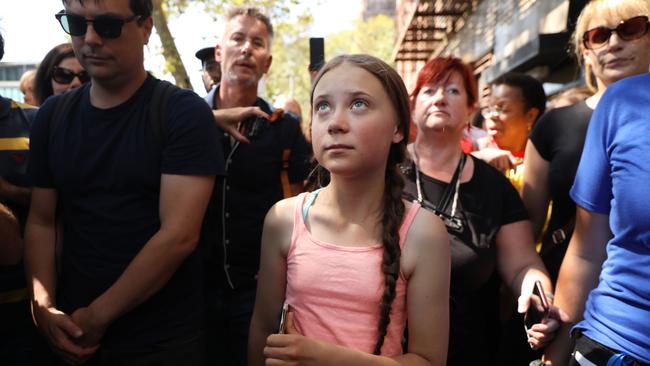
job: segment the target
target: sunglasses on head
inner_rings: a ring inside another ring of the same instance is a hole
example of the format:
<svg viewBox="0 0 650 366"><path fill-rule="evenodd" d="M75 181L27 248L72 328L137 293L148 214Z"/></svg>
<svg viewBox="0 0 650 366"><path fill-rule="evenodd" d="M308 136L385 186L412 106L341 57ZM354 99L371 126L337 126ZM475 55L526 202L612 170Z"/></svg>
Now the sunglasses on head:
<svg viewBox="0 0 650 366"><path fill-rule="evenodd" d="M603 26L597 27L586 31L583 35L583 44L588 49L596 49L602 47L607 44L613 32L616 32L619 38L625 41L629 41L641 38L643 36L647 33L650 27L650 23L647 16L638 16L622 21L616 28L610 28Z"/></svg>
<svg viewBox="0 0 650 366"><path fill-rule="evenodd" d="M53 69L53 73L52 77L55 82L62 84L69 84L73 81L76 76L82 84L90 81L90 77L85 70L76 73L66 68L55 66Z"/></svg>
<svg viewBox="0 0 650 366"><path fill-rule="evenodd" d="M64 31L72 36L82 36L86 34L88 26L88 23L92 23L94 31L101 37L106 39L117 38L121 35L122 28L125 24L140 18L140 15L135 15L125 18L106 15L98 16L93 19L87 19L81 16L73 14L69 14L64 12L60 12L54 15L61 25Z"/></svg>

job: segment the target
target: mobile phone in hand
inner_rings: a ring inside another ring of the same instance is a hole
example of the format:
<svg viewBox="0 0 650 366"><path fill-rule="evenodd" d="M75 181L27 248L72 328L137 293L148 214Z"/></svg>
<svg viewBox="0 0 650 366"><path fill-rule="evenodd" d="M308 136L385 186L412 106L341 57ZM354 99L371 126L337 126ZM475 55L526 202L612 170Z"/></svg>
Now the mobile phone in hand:
<svg viewBox="0 0 650 366"><path fill-rule="evenodd" d="M289 305L285 302L283 305L281 314L279 327L278 334L285 334L286 332L286 324L287 314L289 309Z"/></svg>
<svg viewBox="0 0 650 366"><path fill-rule="evenodd" d="M541 323L548 315L550 307L543 288L539 280L535 282L528 309L524 316L524 324L527 331L535 324Z"/></svg>

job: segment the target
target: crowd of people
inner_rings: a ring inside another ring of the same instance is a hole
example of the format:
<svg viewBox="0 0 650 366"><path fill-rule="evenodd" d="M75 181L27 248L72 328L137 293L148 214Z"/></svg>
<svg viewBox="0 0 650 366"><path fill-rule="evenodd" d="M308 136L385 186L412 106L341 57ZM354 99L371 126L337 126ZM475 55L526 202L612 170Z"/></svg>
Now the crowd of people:
<svg viewBox="0 0 650 366"><path fill-rule="evenodd" d="M0 97L0 364L5 365L488 365L650 365L650 185L650 169L641 161L650 150L650 20L648 0L590 0L579 15L572 43L586 79L586 88L570 90L548 102L540 80L510 71L490 83L490 95L481 101L471 66L453 56L431 58L423 67L410 94L396 70L372 55L339 55L313 71L307 134L300 106L291 96L278 96L273 104L258 95L259 82L272 66L273 26L268 16L254 7L231 8L219 44L197 51L202 67L205 98L154 77L145 70L143 50L153 29L152 0L63 0L64 9L55 16L72 41L52 48L37 69L20 79L27 105Z"/></svg>

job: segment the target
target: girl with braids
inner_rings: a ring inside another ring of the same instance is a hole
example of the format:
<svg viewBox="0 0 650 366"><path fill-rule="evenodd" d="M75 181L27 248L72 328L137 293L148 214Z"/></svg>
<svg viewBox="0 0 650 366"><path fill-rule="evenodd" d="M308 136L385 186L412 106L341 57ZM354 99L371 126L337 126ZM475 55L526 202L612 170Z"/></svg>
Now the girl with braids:
<svg viewBox="0 0 650 366"><path fill-rule="evenodd" d="M443 365L446 357L448 326L449 246L443 223L432 213L402 199L403 182L396 165L404 158L410 116L407 92L399 75L381 60L365 55L348 55L335 58L325 65L316 78L312 91L312 138L315 157L320 165L321 189L279 202L267 213L262 240L262 253L256 302L252 320L249 347L250 365L300 365ZM279 314L283 301L290 305L286 334L277 334ZM409 328L408 353L403 354L401 342L407 319Z"/></svg>
<svg viewBox="0 0 650 366"><path fill-rule="evenodd" d="M458 59L440 57L429 60L418 75L416 86L411 95L413 118L417 131L414 143L407 147L411 160L402 166L407 178L405 193L442 218L447 228L451 242L450 329L448 365L494 365L499 331L499 290L500 280L506 283L516 296L520 296L518 310L523 313L527 309L534 282L539 279L547 294L552 294L551 283L540 259L536 252L526 211L515 189L503 174L482 161L463 153L460 142L463 134L476 110L477 98L477 86L471 68ZM559 310L552 307L552 318L534 326L528 333L530 346L538 349L549 341L558 325ZM522 325L520 332L522 338L526 337Z"/></svg>

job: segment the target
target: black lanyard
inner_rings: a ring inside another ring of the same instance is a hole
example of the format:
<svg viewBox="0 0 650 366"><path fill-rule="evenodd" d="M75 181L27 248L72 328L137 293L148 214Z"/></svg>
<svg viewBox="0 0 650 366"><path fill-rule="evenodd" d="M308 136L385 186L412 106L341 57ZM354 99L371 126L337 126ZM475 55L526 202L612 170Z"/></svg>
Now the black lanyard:
<svg viewBox="0 0 650 366"><path fill-rule="evenodd" d="M458 201L460 182L460 177L466 161L466 154L462 153L455 171L450 182L443 192L437 206L424 197L424 193L421 187L421 182L419 170L416 161L415 166L417 196L417 200L421 206L430 210L436 214L445 224L448 228L459 232L463 230L463 224L461 219L456 216ZM450 214L447 214L447 211L451 202L451 209Z"/></svg>

